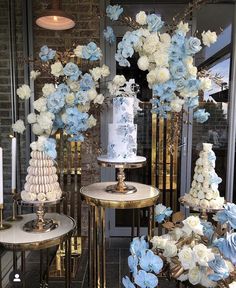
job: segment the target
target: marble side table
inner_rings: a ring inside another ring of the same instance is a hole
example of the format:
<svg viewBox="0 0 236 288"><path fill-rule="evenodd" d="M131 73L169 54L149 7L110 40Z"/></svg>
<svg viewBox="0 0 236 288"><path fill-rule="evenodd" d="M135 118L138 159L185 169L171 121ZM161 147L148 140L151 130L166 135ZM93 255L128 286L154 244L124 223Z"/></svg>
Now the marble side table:
<svg viewBox="0 0 236 288"><path fill-rule="evenodd" d="M36 219L36 214L28 214L22 215L22 220L11 223L12 227L9 229L0 231L0 243L5 249L10 250L15 252L20 251L21 253L21 264L22 276L24 276L25 270L25 251L40 250L40 287L48 287L48 281L49 263L47 258L47 272L44 280L43 275L43 267L42 250L50 248L59 245L65 241L65 288L71 288L71 260L70 262L71 254L71 238L75 230L76 226L75 220L63 214L51 213L45 213L49 218L54 220L58 224L57 228L49 232L43 233L26 232L22 229L24 225L31 220ZM17 259L13 258L13 271L17 271ZM21 287L25 287L24 279Z"/></svg>
<svg viewBox="0 0 236 288"><path fill-rule="evenodd" d="M106 187L113 184L113 182L103 182L99 183L95 183L81 188L80 192L83 200L90 206L89 215L89 287L94 288L106 288L106 260L105 249L106 251L105 242L105 208L124 209L128 209L149 208L149 213L148 236L150 239L153 235L154 231L154 206L156 203L159 196L159 192L157 189L150 186L138 183L127 182L128 185L132 185L136 187L137 191L136 193L130 194L110 193L106 192Z"/></svg>

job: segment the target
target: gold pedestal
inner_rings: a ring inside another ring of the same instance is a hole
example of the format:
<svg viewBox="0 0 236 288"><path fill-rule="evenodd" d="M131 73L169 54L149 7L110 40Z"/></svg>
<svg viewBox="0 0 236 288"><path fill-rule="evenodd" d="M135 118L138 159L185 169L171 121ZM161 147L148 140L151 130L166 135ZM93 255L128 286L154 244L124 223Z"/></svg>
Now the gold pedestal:
<svg viewBox="0 0 236 288"><path fill-rule="evenodd" d="M7 221L11 222L16 221L20 221L24 218L22 216L18 215L17 214L17 208L18 194L17 194L15 189L13 189L12 192L13 197L12 210L12 216L11 216L7 218Z"/></svg>
<svg viewBox="0 0 236 288"><path fill-rule="evenodd" d="M11 228L11 225L7 223L3 223L3 204L1 204L0 207L0 231L1 231Z"/></svg>

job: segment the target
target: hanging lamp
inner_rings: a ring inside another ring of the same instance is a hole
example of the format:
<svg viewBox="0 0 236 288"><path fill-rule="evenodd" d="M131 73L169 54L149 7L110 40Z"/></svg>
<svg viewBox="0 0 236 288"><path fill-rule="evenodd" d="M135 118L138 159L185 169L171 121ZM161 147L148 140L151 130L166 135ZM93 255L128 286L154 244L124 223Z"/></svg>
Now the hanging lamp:
<svg viewBox="0 0 236 288"><path fill-rule="evenodd" d="M60 0L51 0L51 4L49 4L48 8L43 11L41 15L37 18L36 23L39 26L46 29L53 30L65 30L73 28L75 26L75 22L72 16L68 14L61 9L61 5Z"/></svg>

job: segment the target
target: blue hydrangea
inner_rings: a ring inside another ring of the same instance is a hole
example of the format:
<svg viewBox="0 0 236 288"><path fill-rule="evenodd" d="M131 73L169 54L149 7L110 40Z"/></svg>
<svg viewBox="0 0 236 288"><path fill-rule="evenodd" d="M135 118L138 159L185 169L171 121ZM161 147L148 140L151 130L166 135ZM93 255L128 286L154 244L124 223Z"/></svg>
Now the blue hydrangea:
<svg viewBox="0 0 236 288"><path fill-rule="evenodd" d="M197 79L191 78L187 80L186 83L186 89L191 92L197 91L196 92L197 94L199 89L200 83L201 82Z"/></svg>
<svg viewBox="0 0 236 288"><path fill-rule="evenodd" d="M55 57L56 53L56 51L49 48L47 47L49 46L45 45L41 47L40 51L39 56L41 60L46 62L47 61L51 60Z"/></svg>
<svg viewBox="0 0 236 288"><path fill-rule="evenodd" d="M161 19L161 17L155 14L151 14L147 16L147 20L148 28L150 32L157 32L163 27L164 23Z"/></svg>
<svg viewBox="0 0 236 288"><path fill-rule="evenodd" d="M89 100L87 91L81 91L81 90L77 92L75 96L76 96L76 101L75 99L76 104L85 105Z"/></svg>
<svg viewBox="0 0 236 288"><path fill-rule="evenodd" d="M53 159L55 159L57 157L56 146L56 140L52 138L47 138L45 142L44 141L43 150L45 153L46 154Z"/></svg>
<svg viewBox="0 0 236 288"><path fill-rule="evenodd" d="M184 49L180 47L177 47L173 45L171 45L169 49L169 64L171 65L176 62L182 62L185 55L184 53Z"/></svg>
<svg viewBox="0 0 236 288"><path fill-rule="evenodd" d="M174 35L173 35L171 39L171 43L175 48L180 47L182 49L183 46L185 42L185 34L184 36L183 32L179 31L176 31Z"/></svg>
<svg viewBox="0 0 236 288"><path fill-rule="evenodd" d="M123 56L122 56L119 52L115 54L115 59L119 64L119 66L124 67L130 67L130 62Z"/></svg>
<svg viewBox="0 0 236 288"><path fill-rule="evenodd" d="M219 255L215 255L215 259L209 262L208 263L209 267L215 272L207 276L211 281L215 281L216 282L220 280L225 279L229 277L229 269L224 259Z"/></svg>
<svg viewBox="0 0 236 288"><path fill-rule="evenodd" d="M83 47L82 52L82 58L88 60L92 61L96 61L101 59L102 55L101 51L99 47L97 47L96 43L92 42L91 41L88 45Z"/></svg>
<svg viewBox="0 0 236 288"><path fill-rule="evenodd" d="M147 251L143 253L140 259L140 267L147 272L153 272L157 274L160 272L163 267L163 260L158 256L154 254L151 250L147 250Z"/></svg>
<svg viewBox="0 0 236 288"><path fill-rule="evenodd" d="M84 91L87 91L91 89L92 88L94 88L95 84L91 75L87 73L85 73L82 77L80 81L80 89Z"/></svg>
<svg viewBox="0 0 236 288"><path fill-rule="evenodd" d="M172 81L170 80L162 84L155 84L153 87L153 95L155 96L159 96L161 101L170 101L172 100L174 96L174 92L176 89L176 84Z"/></svg>
<svg viewBox="0 0 236 288"><path fill-rule="evenodd" d="M159 117L163 118L167 118L167 113L171 111L171 108L168 103L161 103L158 98L154 98L150 101L153 105L153 107L151 111L153 113L158 114Z"/></svg>
<svg viewBox="0 0 236 288"><path fill-rule="evenodd" d="M224 205L224 209L222 211L218 211L216 214L216 220L222 224L228 223L234 229L236 229L236 205L233 203L226 203L228 204Z"/></svg>
<svg viewBox="0 0 236 288"><path fill-rule="evenodd" d="M207 121L210 115L210 113L206 112L205 109L200 109L196 111L195 111L193 116L195 120L199 123L203 123Z"/></svg>
<svg viewBox="0 0 236 288"><path fill-rule="evenodd" d="M123 12L123 8L119 5L108 5L106 9L106 11L107 17L114 21L118 20L120 16Z"/></svg>
<svg viewBox="0 0 236 288"><path fill-rule="evenodd" d="M176 90L180 92L184 89L185 89L186 85L186 80L183 78L179 78L181 79L175 79L174 82L176 86Z"/></svg>
<svg viewBox="0 0 236 288"><path fill-rule="evenodd" d="M70 89L66 84L62 83L58 85L56 89L57 93L61 94L65 96L66 95L70 92Z"/></svg>
<svg viewBox="0 0 236 288"><path fill-rule="evenodd" d="M174 62L170 67L170 69L171 77L172 75L173 79L177 79L184 78L186 75L186 71L187 73L185 65L184 66L183 62L179 61L180 62Z"/></svg>
<svg viewBox="0 0 236 288"><path fill-rule="evenodd" d="M47 105L48 111L55 114L56 113L60 112L63 107L64 107L65 103L65 96L57 91L51 94L47 97Z"/></svg>
<svg viewBox="0 0 236 288"><path fill-rule="evenodd" d="M198 38L194 37L190 37L189 39L186 39L185 44L185 51L187 55L193 55L199 52L200 51L202 47L201 46L201 42Z"/></svg>
<svg viewBox="0 0 236 288"><path fill-rule="evenodd" d="M82 73L80 70L77 65L71 62L70 62L68 63L67 63L63 69L64 74L69 77L69 79L73 81L77 81L79 77Z"/></svg>
<svg viewBox="0 0 236 288"><path fill-rule="evenodd" d="M81 132L86 131L88 128L87 121L89 117L89 115L88 114L84 112L81 112L75 107L71 108L67 108L66 111L66 130L67 134L73 135L75 136L81 134Z"/></svg>
<svg viewBox="0 0 236 288"><path fill-rule="evenodd" d="M113 30L112 27L108 26L106 27L108 28L104 29L103 34L106 41L111 45L114 43L115 43L116 38Z"/></svg>
<svg viewBox="0 0 236 288"><path fill-rule="evenodd" d="M134 276L134 280L137 285L142 288L153 288L157 287L158 283L158 280L157 276L151 273L149 273L145 272L147 271L141 270Z"/></svg>
<svg viewBox="0 0 236 288"><path fill-rule="evenodd" d="M222 238L215 240L213 244L218 248L225 258L230 260L233 264L234 265L236 265L236 233L232 233L230 234L228 233L225 238Z"/></svg>

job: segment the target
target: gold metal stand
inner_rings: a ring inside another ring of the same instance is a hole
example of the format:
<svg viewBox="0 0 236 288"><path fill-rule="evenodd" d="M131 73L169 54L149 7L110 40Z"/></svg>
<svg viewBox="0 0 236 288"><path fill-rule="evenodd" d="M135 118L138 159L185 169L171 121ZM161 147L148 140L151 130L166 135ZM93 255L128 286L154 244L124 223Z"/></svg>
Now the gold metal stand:
<svg viewBox="0 0 236 288"><path fill-rule="evenodd" d="M0 206L0 231L5 230L11 228L11 225L7 223L3 223L3 207L4 207L2 203Z"/></svg>
<svg viewBox="0 0 236 288"><path fill-rule="evenodd" d="M12 192L13 197L12 208L12 216L8 218L7 217L7 221L11 222L16 221L20 221L24 218L22 216L18 215L17 214L17 195L19 194L17 194L15 189L13 189Z"/></svg>

